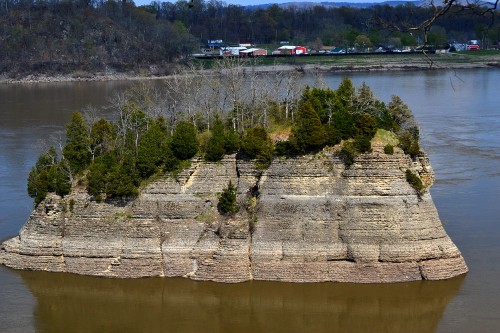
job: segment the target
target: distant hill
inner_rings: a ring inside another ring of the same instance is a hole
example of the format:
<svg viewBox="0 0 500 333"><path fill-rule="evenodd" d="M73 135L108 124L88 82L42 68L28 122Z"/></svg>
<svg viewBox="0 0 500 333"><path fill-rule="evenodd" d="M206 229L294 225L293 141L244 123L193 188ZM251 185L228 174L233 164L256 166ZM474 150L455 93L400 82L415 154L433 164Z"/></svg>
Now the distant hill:
<svg viewBox="0 0 500 333"><path fill-rule="evenodd" d="M130 71L144 68L163 73L170 69L165 64L181 59L197 45L197 41L180 23L176 26L167 20L158 20L156 14L146 8L139 8L131 3L107 1L95 6L87 2L76 0L69 0L58 2L41 1L34 3L20 1L8 8L0 7L0 75L7 73L9 76L24 75L32 73L59 74L116 70L117 71Z"/></svg>
<svg viewBox="0 0 500 333"><path fill-rule="evenodd" d="M307 8L311 8L317 6L331 7L336 8L343 7L366 8L372 7L376 5L383 5L396 6L401 5L412 4L416 6L420 6L424 1L414 1L410 0L406 1L402 0L392 0L394 1L374 2L293 2L281 3L277 4L273 3L257 5L246 6L246 8L253 9L257 8L261 8L265 9L273 5L277 5L283 8L294 7L302 9Z"/></svg>

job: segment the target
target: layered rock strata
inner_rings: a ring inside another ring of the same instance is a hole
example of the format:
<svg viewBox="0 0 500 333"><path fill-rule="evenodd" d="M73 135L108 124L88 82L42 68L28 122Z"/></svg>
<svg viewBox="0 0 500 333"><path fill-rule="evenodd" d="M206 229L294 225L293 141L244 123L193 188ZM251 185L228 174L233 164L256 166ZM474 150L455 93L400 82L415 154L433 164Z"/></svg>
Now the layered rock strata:
<svg viewBox="0 0 500 333"><path fill-rule="evenodd" d="M63 198L51 194L35 209L17 237L5 241L0 247L0 263L18 269L41 270L123 278L131 278L148 276L187 277L192 279L237 282L255 279L300 282L316 282L325 281L370 283L444 279L465 273L468 269L458 249L446 234L429 193L419 194L406 182L405 172L409 168L422 179L427 188L432 185L434 175L426 156L413 161L396 148L393 155L384 154L381 147L376 147L372 153L359 156L348 170L334 153L328 151L296 158L278 158L265 170L256 169L253 162L228 156L216 164L193 159L191 167L174 178L152 180L135 200L97 202L82 189L75 188L71 194ZM230 180L237 185L240 211L233 217L221 216L217 211L218 194L225 188Z"/></svg>

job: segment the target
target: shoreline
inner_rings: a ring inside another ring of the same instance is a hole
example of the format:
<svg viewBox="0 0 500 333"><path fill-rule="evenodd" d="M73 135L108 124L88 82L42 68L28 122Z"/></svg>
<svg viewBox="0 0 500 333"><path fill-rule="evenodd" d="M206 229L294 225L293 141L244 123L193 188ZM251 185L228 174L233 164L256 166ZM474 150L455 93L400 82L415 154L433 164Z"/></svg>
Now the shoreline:
<svg viewBox="0 0 500 333"><path fill-rule="evenodd" d="M304 73L336 73L369 72L410 71L424 71L470 69L487 68L500 68L500 55L489 56L467 59L473 57L453 54L437 55L427 58L423 56L414 56L401 58L387 57L370 57L366 56L337 58L332 58L330 62L319 61L315 63L295 62L297 63L244 66L248 71L262 73L286 72L293 71ZM106 72L84 73L79 71L71 73L50 75L41 73L32 73L20 78L9 78L6 73L0 74L0 84L24 84L72 82L124 81L155 80L168 79L171 75L142 74L131 72Z"/></svg>

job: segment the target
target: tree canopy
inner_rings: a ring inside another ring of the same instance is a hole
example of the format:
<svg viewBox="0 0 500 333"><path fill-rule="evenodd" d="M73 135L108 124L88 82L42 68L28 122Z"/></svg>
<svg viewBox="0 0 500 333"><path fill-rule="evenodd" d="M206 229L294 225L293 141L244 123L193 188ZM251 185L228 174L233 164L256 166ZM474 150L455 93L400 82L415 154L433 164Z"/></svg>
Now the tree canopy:
<svg viewBox="0 0 500 333"><path fill-rule="evenodd" d="M376 99L366 83L355 89L349 79L345 78L336 90L325 88L302 88L302 94L297 94L296 100L288 100L287 96L279 94L272 98L267 95L262 103L256 105L243 91L236 93L240 110L236 114L233 108L219 109L217 114L193 112L194 106L189 104L185 112L162 108L165 99L153 101L152 96L165 96L160 92L147 89L141 90L145 95L137 96L138 88L134 88L134 94L128 94L112 106L116 113L112 122L102 118L87 123L81 113L75 111L66 127L66 140L60 159L54 148L50 148L42 153L28 176L28 194L35 199L35 204L40 203L50 191L65 196L76 183L86 185L88 193L96 200L135 197L144 181L155 175L175 174L189 163L192 158L198 155L208 161L218 162L227 154L238 152L237 158L254 159L258 168L268 168L275 156L292 156L317 152L328 146L341 145L335 148L348 167L354 163L357 155L372 151L371 141L379 128L396 133L399 137L400 147L414 159L420 154L418 127L408 107L395 95L387 105ZM177 105L194 98L186 92ZM288 107L293 117L281 117ZM249 91L255 97L268 92ZM238 127L244 131L241 135L234 130ZM199 142L202 137L204 145L200 147ZM211 78L213 84L217 86L217 81ZM200 93L196 88L191 94ZM225 96L221 93L220 98L224 100ZM291 105L298 106L290 110Z"/></svg>

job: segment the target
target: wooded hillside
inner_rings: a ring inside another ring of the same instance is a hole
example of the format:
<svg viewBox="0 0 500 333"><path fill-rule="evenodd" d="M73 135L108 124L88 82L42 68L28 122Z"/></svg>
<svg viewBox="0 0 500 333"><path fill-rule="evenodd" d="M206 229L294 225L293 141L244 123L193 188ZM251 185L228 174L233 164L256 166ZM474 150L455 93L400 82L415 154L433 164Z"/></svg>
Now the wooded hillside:
<svg viewBox="0 0 500 333"><path fill-rule="evenodd" d="M181 23L172 23L167 20L159 20L144 8L138 8L133 3L109 1L96 3L83 0L57 2L19 2L8 6L4 3L0 17L0 72L23 74L27 72L66 73L79 70L92 72L109 68L116 70L131 70L152 65L159 65L181 59L190 52L197 44ZM160 71L168 70L160 67Z"/></svg>

